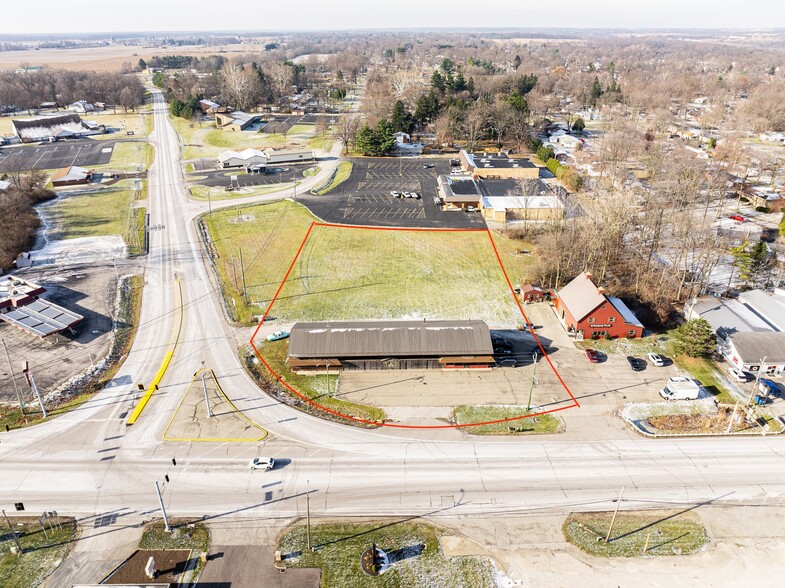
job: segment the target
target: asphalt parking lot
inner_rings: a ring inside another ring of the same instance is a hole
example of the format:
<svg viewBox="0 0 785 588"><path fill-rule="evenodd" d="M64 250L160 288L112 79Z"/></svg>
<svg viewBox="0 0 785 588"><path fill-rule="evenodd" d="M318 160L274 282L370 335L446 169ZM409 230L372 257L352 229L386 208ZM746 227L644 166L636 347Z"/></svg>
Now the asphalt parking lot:
<svg viewBox="0 0 785 588"><path fill-rule="evenodd" d="M433 201L436 194L436 179L439 174L447 174L451 170L447 159L407 158L352 159L353 166L351 177L327 195L317 196L306 194L298 197L313 213L327 222L364 226L390 226L420 228L485 228L485 223L480 214L455 211L445 212ZM392 191L420 193L421 199L392 197ZM426 168L426 164L435 166Z"/></svg>
<svg viewBox="0 0 785 588"><path fill-rule="evenodd" d="M34 169L45 170L57 169L74 165L87 167L106 164L110 162L115 141L108 141L77 140L73 141L61 141L49 144L29 145L0 148L0 173L20 170L25 171Z"/></svg>
<svg viewBox="0 0 785 588"><path fill-rule="evenodd" d="M195 184L215 187L220 186L229 186L231 176L235 175L241 188L274 184L290 183L297 179L303 179L302 172L313 164L306 165L285 165L274 169L280 170L275 173L267 174L246 174L241 168L223 169L203 172L203 171L186 174L186 181L191 184Z"/></svg>

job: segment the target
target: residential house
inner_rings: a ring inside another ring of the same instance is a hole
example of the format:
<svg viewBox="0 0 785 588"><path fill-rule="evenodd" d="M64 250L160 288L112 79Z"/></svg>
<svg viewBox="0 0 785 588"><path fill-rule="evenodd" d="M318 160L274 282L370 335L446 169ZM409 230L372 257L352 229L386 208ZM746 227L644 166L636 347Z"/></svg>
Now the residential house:
<svg viewBox="0 0 785 588"><path fill-rule="evenodd" d="M96 110L96 106L84 100L79 100L67 106L67 109L77 113L84 114L89 112L93 112Z"/></svg>
<svg viewBox="0 0 785 588"><path fill-rule="evenodd" d="M570 335L585 339L607 337L615 338L619 337L636 338L642 336L643 326L631 310L619 298L606 296L604 288L595 286L591 274L583 272L558 292L557 297L554 302L558 317Z"/></svg>

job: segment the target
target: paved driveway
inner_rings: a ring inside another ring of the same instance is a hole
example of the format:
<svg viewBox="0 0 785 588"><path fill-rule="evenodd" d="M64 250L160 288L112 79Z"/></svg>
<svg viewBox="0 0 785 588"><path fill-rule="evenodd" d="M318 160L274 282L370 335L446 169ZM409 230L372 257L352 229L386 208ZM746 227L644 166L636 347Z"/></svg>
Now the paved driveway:
<svg viewBox="0 0 785 588"><path fill-rule="evenodd" d="M208 562L200 578L196 588L319 588L321 576L320 569L307 568L299 569L289 568L283 574L274 567L274 549L269 546L244 546L211 546Z"/></svg>

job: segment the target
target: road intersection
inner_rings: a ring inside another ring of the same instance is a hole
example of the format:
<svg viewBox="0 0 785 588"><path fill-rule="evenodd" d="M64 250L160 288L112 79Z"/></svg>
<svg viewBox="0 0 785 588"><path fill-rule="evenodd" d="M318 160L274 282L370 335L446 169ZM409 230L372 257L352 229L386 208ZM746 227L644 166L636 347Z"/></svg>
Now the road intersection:
<svg viewBox="0 0 785 588"><path fill-rule="evenodd" d="M457 432L362 430L321 420L281 404L262 393L244 370L238 357L235 333L225 324L219 294L210 278L193 219L207 210L207 204L186 200L178 138L167 119L167 109L161 92L154 92L155 162L150 171L149 209L152 223L167 227L151 234L140 323L133 349L110 386L75 411L35 427L0 434L0 496L7 509L15 502L23 502L27 510L87 515L118 512L152 515L158 509L152 482L170 476L163 495L171 516L291 517L304 514L306 492L310 492L312 515L410 515L451 516L608 509L621 487L625 486L625 508L712 504L782 505L785 494L785 438L777 437L649 440L629 437L590 442L544 439L466 440ZM212 369L231 402L271 434L263 443L165 443L161 436L201 363ZM140 394L136 384L148 384L158 371L177 328L181 334L159 389L133 427L125 425ZM281 465L271 472L250 472L246 466L250 457L272 454ZM216 204L213 208L291 197L291 187L279 193ZM305 181L300 191L325 181L337 164L337 159L324 162L318 175ZM182 291L182 326L180 317L179 287Z"/></svg>

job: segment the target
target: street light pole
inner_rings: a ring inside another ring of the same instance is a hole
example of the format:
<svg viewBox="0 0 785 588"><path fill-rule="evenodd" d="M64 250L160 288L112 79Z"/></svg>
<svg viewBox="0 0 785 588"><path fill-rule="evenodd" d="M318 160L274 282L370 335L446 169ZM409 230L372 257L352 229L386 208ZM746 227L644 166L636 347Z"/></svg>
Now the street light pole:
<svg viewBox="0 0 785 588"><path fill-rule="evenodd" d="M171 532L171 527L170 527L167 515L158 482L159 481L155 480L155 487L157 496L162 513L165 525L165 529L167 532Z"/></svg>
<svg viewBox="0 0 785 588"><path fill-rule="evenodd" d="M310 551L312 548L311 538L310 517L310 489L309 480L307 480L306 504L307 524L306 530L307 532L307 546Z"/></svg>
<svg viewBox="0 0 785 588"><path fill-rule="evenodd" d="M208 394L206 386L205 377L204 373L202 373L201 376L202 384L205 398L206 408L207 406L208 417L212 417L213 416L209 402Z"/></svg>
<svg viewBox="0 0 785 588"><path fill-rule="evenodd" d="M534 366L533 372L531 380L529 397L527 407L527 413L529 413L531 409L532 396L533 392L533 388L536 374L536 370L538 355L537 351L535 350L532 355Z"/></svg>

